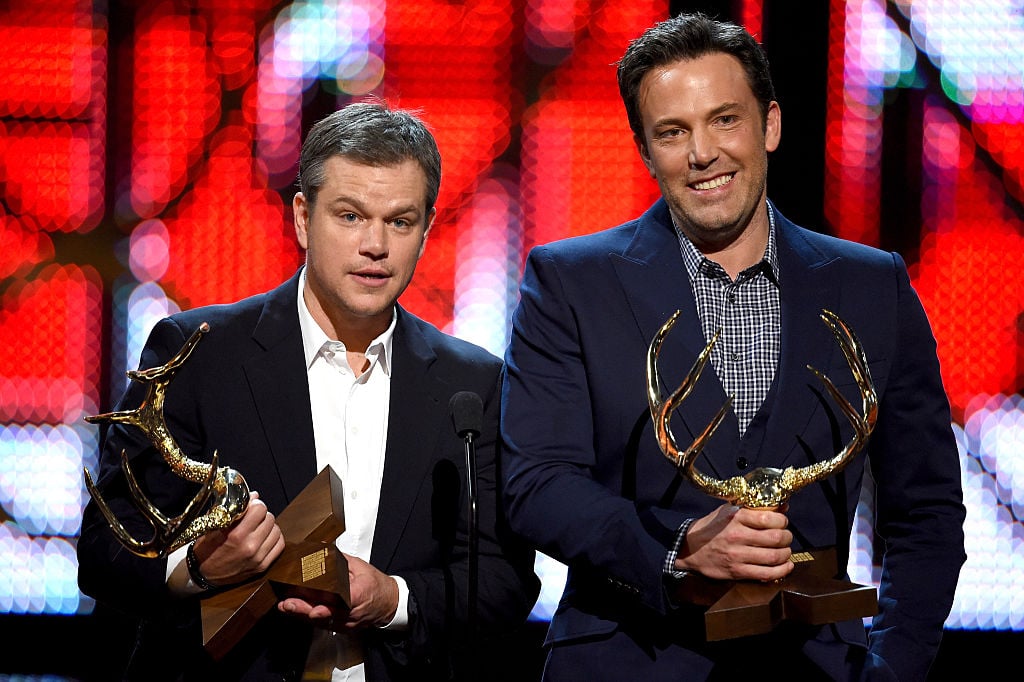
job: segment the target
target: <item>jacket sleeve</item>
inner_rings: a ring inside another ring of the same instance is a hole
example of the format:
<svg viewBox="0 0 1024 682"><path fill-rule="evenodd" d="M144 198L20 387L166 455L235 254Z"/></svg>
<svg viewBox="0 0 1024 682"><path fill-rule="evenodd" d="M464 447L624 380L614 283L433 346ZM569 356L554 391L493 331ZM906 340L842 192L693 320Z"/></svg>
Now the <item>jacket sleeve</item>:
<svg viewBox="0 0 1024 682"><path fill-rule="evenodd" d="M879 595L879 613L874 619L869 636L870 652L867 675L884 678L893 672L898 679L924 679L936 655L944 623L950 611L961 566L965 560L963 525L966 511L962 502L961 471L948 402L941 380L934 337L919 298L911 287L905 266L899 256L894 256L896 272L897 320L894 343L896 350L884 396L880 396L880 414L868 448L876 487L876 530L885 543Z"/></svg>
<svg viewBox="0 0 1024 682"><path fill-rule="evenodd" d="M570 571L581 570L633 603L664 613L668 607L664 586L663 565L676 530L685 518L681 513L663 509L643 508L600 482L596 472L616 459L620 468L626 452L608 452L606 463L599 462L594 427L597 419L622 419L622 415L597 415L588 380L588 363L603 362L584 355L582 334L558 268L545 246L532 251L526 266L506 359L502 423L502 443L507 461L505 499L511 526L545 553L569 565ZM617 367L604 367L605 371L616 372Z"/></svg>
<svg viewBox="0 0 1024 682"><path fill-rule="evenodd" d="M115 536L93 498L84 510L82 531L77 549L79 565L79 585L84 593L130 616L159 619L193 617L198 614L197 599L177 599L168 592L165 579L166 559L139 557L127 550ZM133 538L143 542L154 536L154 528L140 511L140 502L132 498L122 466L122 453L148 501L168 517L178 515L197 488L174 475L158 451L137 427L105 423L101 428L101 448L97 471L93 472L98 491L116 518ZM196 428L186 412L178 409L189 389L187 377L178 377L165 406L165 416L169 429L185 452L198 452ZM173 321L163 320L154 329L142 353L140 367L147 368L164 364L180 349L187 336ZM146 398L146 385L133 381L115 409L136 409Z"/></svg>

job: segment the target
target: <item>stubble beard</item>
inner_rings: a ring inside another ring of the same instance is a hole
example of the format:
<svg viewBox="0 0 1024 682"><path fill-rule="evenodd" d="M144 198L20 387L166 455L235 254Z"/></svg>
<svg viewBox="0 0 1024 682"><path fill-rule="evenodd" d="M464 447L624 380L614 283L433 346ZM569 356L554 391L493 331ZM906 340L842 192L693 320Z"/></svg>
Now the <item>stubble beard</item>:
<svg viewBox="0 0 1024 682"><path fill-rule="evenodd" d="M701 219L699 210L687 212L675 192L668 193L666 199L675 224L689 239L703 251L715 251L725 248L734 243L744 235L753 222L758 210L762 209L765 203L764 198L766 183L763 179L756 189L756 200L751 207L743 206L739 213L731 216L724 207L709 207L707 218ZM683 191L688 191L684 186Z"/></svg>

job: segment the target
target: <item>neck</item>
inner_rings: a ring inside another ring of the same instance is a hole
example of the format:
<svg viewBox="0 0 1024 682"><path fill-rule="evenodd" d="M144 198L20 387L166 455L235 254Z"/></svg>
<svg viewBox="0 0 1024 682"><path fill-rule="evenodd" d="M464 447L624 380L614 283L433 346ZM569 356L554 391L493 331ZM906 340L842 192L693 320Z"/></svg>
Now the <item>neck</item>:
<svg viewBox="0 0 1024 682"><path fill-rule="evenodd" d="M700 252L710 260L720 265L733 281L744 270L760 262L763 258L768 244L770 225L766 207L762 203L763 208L755 212L742 230L719 241L701 240L698 235L687 235Z"/></svg>
<svg viewBox="0 0 1024 682"><path fill-rule="evenodd" d="M741 272L761 261L766 250L768 238L767 224L763 229L748 229L735 240L719 248L713 245L700 244L696 245L706 257L722 267L731 279L735 280Z"/></svg>
<svg viewBox="0 0 1024 682"><path fill-rule="evenodd" d="M342 342L350 353L364 354L370 343L389 327L394 309L389 309L386 314L374 317L356 318L329 313L325 307L321 305L317 297L311 290L308 281L302 297L312 318L329 339Z"/></svg>

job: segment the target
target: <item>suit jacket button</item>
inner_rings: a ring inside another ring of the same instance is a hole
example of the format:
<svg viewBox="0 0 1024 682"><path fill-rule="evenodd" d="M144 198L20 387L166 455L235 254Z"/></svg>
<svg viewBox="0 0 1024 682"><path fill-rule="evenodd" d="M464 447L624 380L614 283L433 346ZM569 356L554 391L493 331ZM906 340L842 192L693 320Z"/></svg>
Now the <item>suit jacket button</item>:
<svg viewBox="0 0 1024 682"><path fill-rule="evenodd" d="M748 460L744 457L737 457L736 464L737 468L741 469L746 469L748 466Z"/></svg>

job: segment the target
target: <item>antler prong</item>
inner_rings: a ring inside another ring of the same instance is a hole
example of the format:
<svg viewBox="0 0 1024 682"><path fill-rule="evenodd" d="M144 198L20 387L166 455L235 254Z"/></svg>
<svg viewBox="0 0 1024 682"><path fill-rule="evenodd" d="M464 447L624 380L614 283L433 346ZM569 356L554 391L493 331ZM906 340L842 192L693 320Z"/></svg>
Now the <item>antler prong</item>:
<svg viewBox="0 0 1024 682"><path fill-rule="evenodd" d="M144 370L127 372L130 379L148 384L146 396L138 408L107 413L85 418L91 423L104 421L131 425L140 428L161 454L173 473L201 487L180 515L170 519L149 501L131 469L126 453L122 451L121 466L133 501L155 532L149 541L140 541L132 537L118 520L100 494L89 472L85 470L87 489L121 544L137 555L150 558L161 557L211 530L225 528L244 513L249 500L249 490L242 475L230 468L218 466L219 456L215 450L209 464L192 460L184 454L168 430L163 411L166 390L177 371L189 357L203 335L210 330L205 321L166 364ZM213 497L214 505L203 515L203 510Z"/></svg>
<svg viewBox="0 0 1024 682"><path fill-rule="evenodd" d="M878 408L878 397L871 377L866 354L852 329L838 315L827 309L823 309L820 316L832 332L845 357L861 396L861 412L857 411L835 386L831 379L814 367L807 366L819 379L836 404L846 417L853 428L854 434L850 441L832 458L801 468L795 474L799 480L799 487L821 480L842 468L865 446L877 420Z"/></svg>
<svg viewBox="0 0 1024 682"><path fill-rule="evenodd" d="M680 311L676 311L657 332L649 347L647 359L648 400L658 442L663 452L677 467L680 472L706 493L746 507L757 508L777 508L784 504L796 491L841 469L864 447L877 419L878 400L863 348L851 329L838 315L826 309L820 315L834 335L846 359L862 397L862 414L846 399L827 376L813 367L807 366L820 380L853 427L854 436L839 453L830 459L797 469L792 467L782 470L769 467L758 468L743 476L736 476L724 481L703 475L694 465L696 457L718 427L731 405L731 397L688 449L681 451L670 429L671 414L688 396L700 375L718 338L717 333L706 346L681 384L667 399L662 400L657 361L665 337L678 318Z"/></svg>
<svg viewBox="0 0 1024 682"><path fill-rule="evenodd" d="M143 514L154 528L154 538L146 542L135 540L119 520L102 497L87 468L85 468L84 472L87 489L103 515L112 531L121 544L137 555L154 559L158 555L155 549L155 534L156 528L144 510ZM122 463L124 469L127 459L122 451Z"/></svg>
<svg viewBox="0 0 1024 682"><path fill-rule="evenodd" d="M701 434L695 439L689 447L681 451L670 428L671 415L675 410L691 393L711 356L712 351L719 338L719 332L716 332L699 355L686 376L677 388L663 401L661 391L661 381L657 366L657 362L663 341L676 322L682 311L677 310L663 325L656 334L650 345L647 357L648 399L658 441L664 453L678 468L689 469L694 461L721 423L731 406L732 396L728 399Z"/></svg>

